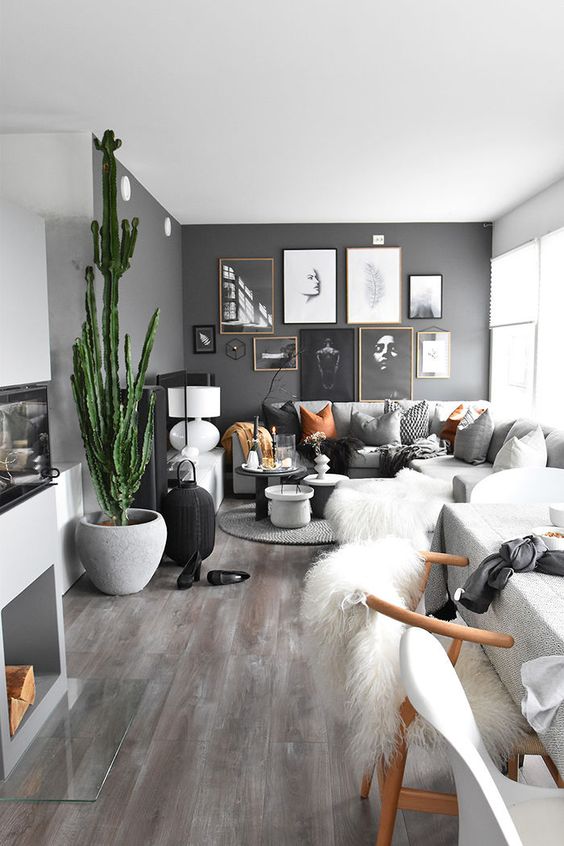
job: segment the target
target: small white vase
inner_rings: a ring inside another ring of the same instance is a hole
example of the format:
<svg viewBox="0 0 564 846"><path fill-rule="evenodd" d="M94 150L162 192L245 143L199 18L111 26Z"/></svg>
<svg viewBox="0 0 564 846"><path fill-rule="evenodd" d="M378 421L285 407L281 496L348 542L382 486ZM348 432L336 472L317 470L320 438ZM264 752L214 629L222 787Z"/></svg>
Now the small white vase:
<svg viewBox="0 0 564 846"><path fill-rule="evenodd" d="M256 450L250 450L248 454L247 459L246 466L247 464L247 469L252 470L257 470L259 466L259 459Z"/></svg>
<svg viewBox="0 0 564 846"><path fill-rule="evenodd" d="M318 479L322 479L328 473L330 462L329 458L325 454L320 454L314 459L314 463L317 471L317 475Z"/></svg>

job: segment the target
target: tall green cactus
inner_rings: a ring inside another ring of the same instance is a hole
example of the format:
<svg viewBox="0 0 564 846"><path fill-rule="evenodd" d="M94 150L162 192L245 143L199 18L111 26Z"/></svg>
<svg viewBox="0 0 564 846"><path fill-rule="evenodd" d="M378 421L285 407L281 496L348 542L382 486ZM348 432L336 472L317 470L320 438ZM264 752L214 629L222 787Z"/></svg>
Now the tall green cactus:
<svg viewBox="0 0 564 846"><path fill-rule="evenodd" d="M81 335L73 344L73 372L71 384L89 469L100 506L115 525L127 525L127 514L151 455L154 411L154 394L150 400L148 417L140 447L138 440L138 407L159 321L159 308L154 313L149 324L135 377L133 372L130 335L126 334L124 340L125 385L123 391L120 383L118 298L120 279L130 266L136 243L139 219L121 221L121 239L117 213L117 184L115 150L122 146L112 130L106 130L101 141L94 139L95 148L102 151L103 219L101 228L96 220L91 223L94 251L94 263L103 276L103 307L101 328L98 323L94 270L92 266L86 267L86 316Z"/></svg>

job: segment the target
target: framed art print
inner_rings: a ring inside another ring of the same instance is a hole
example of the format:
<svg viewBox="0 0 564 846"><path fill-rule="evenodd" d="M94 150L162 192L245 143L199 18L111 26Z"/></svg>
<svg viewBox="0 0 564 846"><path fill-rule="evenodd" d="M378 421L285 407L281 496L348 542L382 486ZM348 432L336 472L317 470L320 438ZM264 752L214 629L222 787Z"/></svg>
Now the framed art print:
<svg viewBox="0 0 564 846"><path fill-rule="evenodd" d="M330 327L322 329L301 329L300 334L300 398L304 400L321 399L343 402L355 401L355 368L354 329L334 329Z"/></svg>
<svg viewBox="0 0 564 846"><path fill-rule="evenodd" d="M386 399L410 399L412 395L413 329L409 327L387 326L359 328L359 401L382 401Z"/></svg>
<svg viewBox="0 0 564 846"><path fill-rule="evenodd" d="M409 319L426 319L433 318L438 319L442 318L442 300L443 278L441 274L435 274L431 275L409 275Z"/></svg>
<svg viewBox="0 0 564 846"><path fill-rule="evenodd" d="M437 379L450 377L450 357L451 335L450 331L419 331L417 335L417 378L433 378Z"/></svg>
<svg viewBox="0 0 564 846"><path fill-rule="evenodd" d="M193 326L193 350L195 354L206 353L216 353L216 344L215 325L199 325L197 326Z"/></svg>
<svg viewBox="0 0 564 846"><path fill-rule="evenodd" d="M219 263L219 317L221 334L272 334L274 330L274 258L220 258Z"/></svg>
<svg viewBox="0 0 564 846"><path fill-rule="evenodd" d="M287 249L283 251L284 261L284 322L292 324L317 323L336 323L337 317L336 290L337 286L336 275L336 249Z"/></svg>
<svg viewBox="0 0 564 846"><path fill-rule="evenodd" d="M347 323L378 324L400 323L402 315L401 276L401 247L362 247L358 248L347 248Z"/></svg>
<svg viewBox="0 0 564 846"><path fill-rule="evenodd" d="M254 338L254 371L297 370L297 336L282 336L280 337L263 337Z"/></svg>

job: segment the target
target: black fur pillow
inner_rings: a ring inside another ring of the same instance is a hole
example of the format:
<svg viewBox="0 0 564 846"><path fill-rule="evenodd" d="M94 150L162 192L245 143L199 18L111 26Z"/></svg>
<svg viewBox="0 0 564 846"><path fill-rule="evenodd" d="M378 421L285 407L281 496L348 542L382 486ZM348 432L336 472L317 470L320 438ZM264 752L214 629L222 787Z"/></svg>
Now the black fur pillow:
<svg viewBox="0 0 564 846"><path fill-rule="evenodd" d="M265 424L270 432L275 425L278 434L295 435L297 444L301 439L301 426L299 417L293 404L291 401L286 401L283 406L277 407L263 402L262 409Z"/></svg>

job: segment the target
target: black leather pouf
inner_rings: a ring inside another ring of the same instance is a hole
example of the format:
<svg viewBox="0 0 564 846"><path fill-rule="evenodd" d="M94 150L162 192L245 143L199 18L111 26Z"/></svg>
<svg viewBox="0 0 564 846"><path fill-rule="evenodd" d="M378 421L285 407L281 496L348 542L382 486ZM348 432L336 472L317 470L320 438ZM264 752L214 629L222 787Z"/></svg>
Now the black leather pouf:
<svg viewBox="0 0 564 846"><path fill-rule="evenodd" d="M208 491L198 486L196 478L196 468L193 462L187 459L179 463L177 470L178 486L170 491L163 500L162 513L167 527L168 533L165 551L170 558L180 565L185 565L194 553L199 552L202 560L208 557L214 549L215 535L215 511L213 498ZM181 468L187 460L192 465L193 479L189 481L181 481L180 476Z"/></svg>

